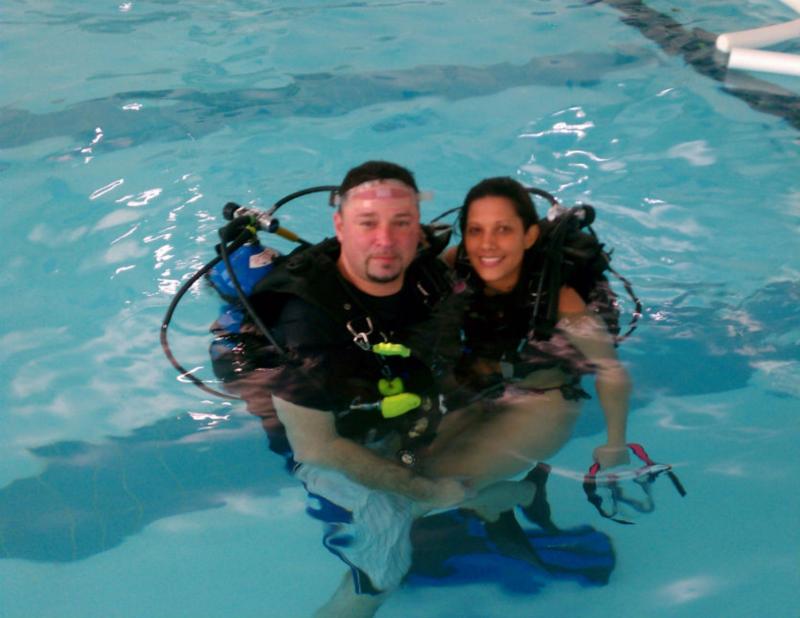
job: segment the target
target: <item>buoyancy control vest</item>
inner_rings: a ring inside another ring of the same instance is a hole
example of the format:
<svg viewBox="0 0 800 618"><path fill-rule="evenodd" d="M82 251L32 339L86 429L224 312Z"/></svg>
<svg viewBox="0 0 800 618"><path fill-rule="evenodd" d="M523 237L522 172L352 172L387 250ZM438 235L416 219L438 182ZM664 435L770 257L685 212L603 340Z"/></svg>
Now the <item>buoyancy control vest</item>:
<svg viewBox="0 0 800 618"><path fill-rule="evenodd" d="M563 285L573 288L587 305L587 310L601 318L613 337L619 334L619 303L606 275L610 268L610 256L593 233L582 231L567 212L554 221L543 220L539 222L540 234L536 242L524 255L520 280L509 294L488 295L484 293L485 286L469 264L462 243L456 255L456 271L467 283L473 293L462 326L462 337L465 343L465 357L462 368L479 359L501 362L505 382L521 379L538 369L558 367L572 378L570 383L576 385L581 375L591 370L591 366L557 329L559 293ZM496 375L494 381L489 381L487 389L500 378Z"/></svg>
<svg viewBox="0 0 800 618"><path fill-rule="evenodd" d="M262 318L267 324L275 320L286 297L295 295L322 310L351 334L356 345L365 348L391 339L392 333L377 322L359 300L359 295L351 292L351 286L345 282L336 265L340 250L338 240L331 238L310 247L300 247L287 256L278 257L275 261L272 271L254 286L251 299L258 300L257 305ZM423 319L440 302L449 295L452 289L452 282L443 263L435 257L433 249L425 248L420 251L405 273L405 286L414 287L414 304L408 308L411 317L408 321Z"/></svg>
<svg viewBox="0 0 800 618"><path fill-rule="evenodd" d="M445 305L452 292L452 275L437 256L443 240L428 229L426 243L405 272L401 319L389 324L370 305L370 298L357 290L343 279L336 264L340 250L338 240L330 239L309 247L300 247L290 254L276 258L269 273L253 286L249 299L262 322L269 327L278 326L275 334L281 340L279 319L286 303L292 297L300 299L325 315L332 327L338 330L334 338L341 351L342 379L334 380L330 399L340 435L360 440L369 440L394 429L406 438L401 459L408 464L413 457L412 449L432 438L441 411L437 388L438 374L447 363L443 361L443 348L449 348L447 355L455 356L459 341L454 315L434 314ZM266 362L271 366L302 361L296 351L289 348L285 357ZM444 323L451 324L452 341L447 341L442 327ZM262 339L260 350L270 348Z"/></svg>

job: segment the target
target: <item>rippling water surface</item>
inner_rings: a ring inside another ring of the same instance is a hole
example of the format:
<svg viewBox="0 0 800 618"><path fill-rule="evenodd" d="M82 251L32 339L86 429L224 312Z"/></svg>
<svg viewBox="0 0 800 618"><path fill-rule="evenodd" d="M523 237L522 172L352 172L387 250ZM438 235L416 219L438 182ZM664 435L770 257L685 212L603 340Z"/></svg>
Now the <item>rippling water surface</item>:
<svg viewBox="0 0 800 618"><path fill-rule="evenodd" d="M556 520L565 527L590 524L612 537L618 563L607 587L554 579L512 561L458 561L462 575L441 581L415 577L381 610L384 616L727 616L796 616L800 589L797 479L800 384L800 219L800 83L796 78L726 73L712 52L714 34L790 20L796 14L778 0L737 7L721 2L498 2L482 7L447 1L367 2L136 1L119 3L9 1L1 8L0 159L5 267L0 275L0 378L0 615L14 617L309 615L336 587L343 566L321 548L318 525L304 515L304 494L266 447L260 426L240 406L210 399L176 377L158 346L159 323L176 289L212 255L223 203L232 200L262 208L299 187L337 182L348 168L371 157L408 164L436 198L425 205L427 218L459 204L466 189L482 176L510 174L557 194L565 202L587 201L598 208L597 229L646 306L638 331L619 351L637 382L630 434L660 460L673 462L690 495L681 500L664 479L655 485L656 511L627 527L603 521L586 503L577 480L603 430L597 405L587 404L574 439L552 462L556 472L549 486ZM177 357L209 378L206 329L219 305L209 291L198 286L179 307L170 337ZM315 240L330 233L327 206L311 198L283 210L283 224Z"/></svg>

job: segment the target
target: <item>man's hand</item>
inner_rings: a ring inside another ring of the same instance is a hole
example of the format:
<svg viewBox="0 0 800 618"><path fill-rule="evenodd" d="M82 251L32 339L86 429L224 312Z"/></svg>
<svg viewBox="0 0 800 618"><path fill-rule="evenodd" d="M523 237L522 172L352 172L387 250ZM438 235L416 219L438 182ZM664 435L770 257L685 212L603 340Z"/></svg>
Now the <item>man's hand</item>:
<svg viewBox="0 0 800 618"><path fill-rule="evenodd" d="M422 505L421 509L445 508L461 503L469 494L464 484L454 479L430 479L416 474L411 470L388 458L337 434L333 414L300 406L273 396L273 402L279 418L286 429L288 438L293 449L295 461L337 470L368 488L396 493L407 497Z"/></svg>
<svg viewBox="0 0 800 618"><path fill-rule="evenodd" d="M461 504L473 494L461 481L449 478L431 479L417 477L414 483L418 492L417 500L420 511L425 512L434 509L449 508Z"/></svg>
<svg viewBox="0 0 800 618"><path fill-rule="evenodd" d="M493 522L498 520L501 514L512 509L518 505L523 506L530 506L536 494L536 487L529 481L511 481L507 480L493 483L460 506L472 510L478 514L484 521Z"/></svg>

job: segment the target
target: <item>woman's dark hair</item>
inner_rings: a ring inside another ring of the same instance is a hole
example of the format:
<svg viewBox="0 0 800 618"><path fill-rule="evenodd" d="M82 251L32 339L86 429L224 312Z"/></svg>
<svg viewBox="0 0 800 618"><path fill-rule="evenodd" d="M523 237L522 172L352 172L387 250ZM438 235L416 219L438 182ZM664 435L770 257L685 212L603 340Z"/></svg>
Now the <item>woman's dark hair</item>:
<svg viewBox="0 0 800 618"><path fill-rule="evenodd" d="M354 187L366 182L374 180L398 180L412 188L417 192L419 191L412 173L407 169L399 165L385 161L368 161L348 171L339 188L338 193L342 195Z"/></svg>
<svg viewBox="0 0 800 618"><path fill-rule="evenodd" d="M482 180L471 188L467 194L458 216L458 226L463 238L466 227L470 204L476 200L485 197L503 197L509 199L513 205L517 215L522 220L523 229L527 231L530 227L538 222L539 218L530 194L522 184L509 177L495 177Z"/></svg>

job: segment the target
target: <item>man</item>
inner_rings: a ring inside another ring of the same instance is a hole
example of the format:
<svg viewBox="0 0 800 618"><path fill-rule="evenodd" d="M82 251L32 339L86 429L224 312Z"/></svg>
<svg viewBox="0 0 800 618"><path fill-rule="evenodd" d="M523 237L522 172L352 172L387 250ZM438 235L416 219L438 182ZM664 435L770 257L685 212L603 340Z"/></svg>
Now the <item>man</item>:
<svg viewBox="0 0 800 618"><path fill-rule="evenodd" d="M353 568L333 598L317 615L373 616L387 592L398 585L411 564L409 529L414 517L427 509L455 505L465 500L465 487L457 480L424 478L396 458L400 442L418 438L435 425L438 398L433 371L441 338L454 329L442 329L440 301L448 292L434 252L419 252L424 245L419 210L419 190L410 171L389 162L371 161L349 170L336 196L339 208L333 216L336 238L291 256L257 288L251 300L290 359L274 371L270 386L277 415L285 428L297 467L295 473L318 503L317 516L328 523L325 544Z"/></svg>

